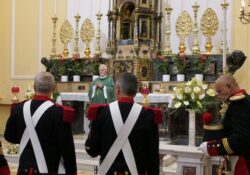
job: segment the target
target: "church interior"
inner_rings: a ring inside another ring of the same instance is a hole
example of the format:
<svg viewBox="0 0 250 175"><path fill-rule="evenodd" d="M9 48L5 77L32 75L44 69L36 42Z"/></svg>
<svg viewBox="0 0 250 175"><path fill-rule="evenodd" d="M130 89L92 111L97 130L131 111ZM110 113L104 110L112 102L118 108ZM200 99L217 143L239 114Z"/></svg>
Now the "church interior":
<svg viewBox="0 0 250 175"><path fill-rule="evenodd" d="M80 143L76 149L84 156L80 149L86 136L82 134L88 132L87 120L84 113L85 100L81 101L75 100L71 93L79 94L79 98L85 99L92 78L98 73L98 64L106 64L108 68L108 73L115 81L120 72L132 72L140 82L138 94L143 90L144 86L149 89L151 98L142 95L138 97L138 102L147 105L154 103L165 112L170 110L167 105L172 101L174 93L174 87L181 83L189 81L198 73L203 75L203 81L212 87L215 80L221 75L227 73L233 74L240 86L248 92L250 88L250 74L249 70L250 62L247 58L250 53L250 2L242 0L219 0L215 1L203 0L74 0L25 0L21 1L13 0L0 0L0 57L1 61L0 68L0 136L4 133L6 122L10 114L11 104L20 101L30 98L34 92L33 87L34 76L41 71L50 71L56 78L55 99L61 96L61 100L74 107L78 110L79 119L75 125L75 139ZM211 161L216 164L219 160L211 160L208 168L204 165L198 165L197 161L201 161L202 154L196 153L194 148L186 146L180 147L167 147L163 145L161 151L162 158L161 165L163 174L180 174L187 175L208 173L213 167ZM168 123L181 122L176 119L165 121L160 128L161 144L168 142L175 133L170 132L170 126L177 130L182 130ZM81 162L78 168L84 174L93 174L97 160L77 160ZM8 159L15 168L15 153L11 153ZM196 60L206 58L208 64L203 67ZM6 152L10 150L13 145L5 144ZM197 126L197 133L202 135L202 127ZM187 149L186 155L180 153L182 149ZM188 163L183 160L191 157L192 161ZM184 75L184 79L179 79L179 74ZM185 167L181 173L180 166ZM183 59L188 63L179 62ZM188 115L182 111L181 115Z"/></svg>

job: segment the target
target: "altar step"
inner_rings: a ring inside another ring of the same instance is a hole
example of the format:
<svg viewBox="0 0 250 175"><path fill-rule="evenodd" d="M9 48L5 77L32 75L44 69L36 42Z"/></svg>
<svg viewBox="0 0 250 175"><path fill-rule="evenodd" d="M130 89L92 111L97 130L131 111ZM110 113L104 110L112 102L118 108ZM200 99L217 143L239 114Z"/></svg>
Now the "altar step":
<svg viewBox="0 0 250 175"><path fill-rule="evenodd" d="M95 166L97 166L99 161L99 157L95 158L91 158L86 152L84 148L84 144L87 137L87 135L75 135L74 138L75 147L77 162L77 167L78 171L84 172L88 172L92 175L92 174L94 171ZM175 175L176 173L176 165L175 160L174 158L170 156L165 156L167 157L164 157L161 167L163 167L163 172L160 174L165 175ZM3 147L5 156L11 168L14 169L15 172L18 166L18 155L8 154L7 153L7 149L8 143L5 141L3 141ZM165 141L161 141L159 142L163 142Z"/></svg>

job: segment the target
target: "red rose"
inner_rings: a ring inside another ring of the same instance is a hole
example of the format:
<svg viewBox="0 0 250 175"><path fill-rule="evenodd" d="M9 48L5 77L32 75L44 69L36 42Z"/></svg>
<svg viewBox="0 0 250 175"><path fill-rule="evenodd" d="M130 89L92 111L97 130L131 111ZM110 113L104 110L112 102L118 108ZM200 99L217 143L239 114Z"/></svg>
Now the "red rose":
<svg viewBox="0 0 250 175"><path fill-rule="evenodd" d="M11 90L12 93L19 93L19 89L20 90L18 86L13 86Z"/></svg>
<svg viewBox="0 0 250 175"><path fill-rule="evenodd" d="M201 56L201 60L204 61L206 61L207 57L207 55L206 54L202 54Z"/></svg>
<svg viewBox="0 0 250 175"><path fill-rule="evenodd" d="M212 120L213 119L213 115L209 112L206 112L202 114L203 123L205 124L209 124Z"/></svg>

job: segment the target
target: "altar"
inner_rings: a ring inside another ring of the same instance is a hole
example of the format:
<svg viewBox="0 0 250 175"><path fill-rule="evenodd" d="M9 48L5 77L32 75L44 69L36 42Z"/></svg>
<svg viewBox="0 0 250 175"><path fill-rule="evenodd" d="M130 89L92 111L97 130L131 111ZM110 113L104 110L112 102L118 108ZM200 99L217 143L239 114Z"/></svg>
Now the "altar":
<svg viewBox="0 0 250 175"><path fill-rule="evenodd" d="M61 92L59 96L57 98L56 102L60 104L67 101L74 102L79 105L74 105L74 107L76 110L76 117L77 117L75 122L73 125L73 132L77 133L88 132L89 130L89 121L86 116L85 118L84 109L86 108L86 104L89 102L88 93L84 92ZM169 106L172 104L173 94L168 94L154 93L150 93L148 96L148 98L150 105L161 104ZM136 103L142 103L143 99L143 97L141 93L137 93L134 99ZM164 123L166 123L164 120L163 118Z"/></svg>

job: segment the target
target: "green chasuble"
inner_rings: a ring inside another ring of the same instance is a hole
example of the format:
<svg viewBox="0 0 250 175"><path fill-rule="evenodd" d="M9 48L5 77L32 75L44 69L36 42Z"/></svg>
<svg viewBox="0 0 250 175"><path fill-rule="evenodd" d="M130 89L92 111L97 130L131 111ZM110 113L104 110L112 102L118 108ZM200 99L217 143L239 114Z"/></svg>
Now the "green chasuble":
<svg viewBox="0 0 250 175"><path fill-rule="evenodd" d="M114 89L114 83L113 79L109 76L104 76L106 77L99 77L94 80L90 85L88 94L89 98L91 104L100 104L113 102L115 100ZM102 88L97 88L96 85L97 82L99 82L104 85L103 86Z"/></svg>

